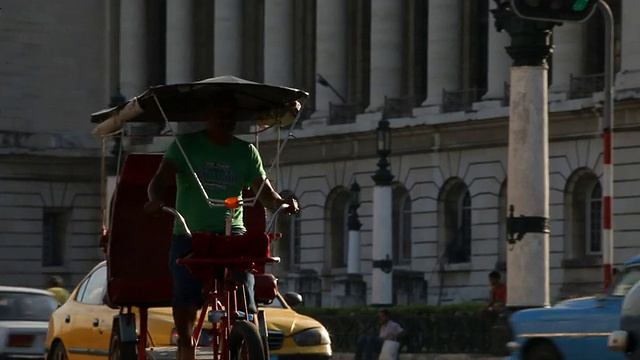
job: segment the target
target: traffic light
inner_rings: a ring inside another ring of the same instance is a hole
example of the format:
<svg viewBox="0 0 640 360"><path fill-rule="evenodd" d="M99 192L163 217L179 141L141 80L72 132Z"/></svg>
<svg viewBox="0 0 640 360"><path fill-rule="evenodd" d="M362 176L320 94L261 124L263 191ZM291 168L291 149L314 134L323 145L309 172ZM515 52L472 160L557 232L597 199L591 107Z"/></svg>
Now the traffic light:
<svg viewBox="0 0 640 360"><path fill-rule="evenodd" d="M551 21L559 21L580 22L586 20L592 15L599 0L511 0L512 8L520 17L534 20Z"/></svg>

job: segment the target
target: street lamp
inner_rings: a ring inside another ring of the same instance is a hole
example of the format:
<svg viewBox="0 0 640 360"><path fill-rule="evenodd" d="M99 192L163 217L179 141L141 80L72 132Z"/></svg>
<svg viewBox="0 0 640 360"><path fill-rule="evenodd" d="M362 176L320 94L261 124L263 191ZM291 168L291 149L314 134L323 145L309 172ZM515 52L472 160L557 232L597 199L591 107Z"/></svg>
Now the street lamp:
<svg viewBox="0 0 640 360"><path fill-rule="evenodd" d="M376 131L377 141L377 154L381 157L377 163L378 169L373 177L372 177L376 185L385 186L390 186L393 179L393 176L388 168L389 166L388 157L391 152L391 130L389 124L389 122L385 117L379 121Z"/></svg>
<svg viewBox="0 0 640 360"><path fill-rule="evenodd" d="M372 304L386 306L393 304L392 291L393 287L392 268L392 257L393 253L392 242L392 194L391 183L394 177L388 168L390 164L387 158L391 152L391 131L388 120L384 116L379 122L376 131L377 154L381 157L377 163L378 169L372 177L375 183L373 195L373 232L372 255Z"/></svg>
<svg viewBox="0 0 640 360"><path fill-rule="evenodd" d="M350 188L350 208L351 212L356 214L357 217L357 210L360 206L360 193L361 189L359 185L356 181L354 181Z"/></svg>
<svg viewBox="0 0 640 360"><path fill-rule="evenodd" d="M325 87L326 87L330 88L335 95L344 103L348 103L347 102L343 96L325 79L322 75L318 73L317 76L317 83Z"/></svg>
<svg viewBox="0 0 640 360"><path fill-rule="evenodd" d="M348 233L348 245L347 252L348 250L347 274L360 274L360 229L362 224L360 223L357 210L360 206L360 191L361 189L358 183L354 181L350 188L349 195L349 202Z"/></svg>

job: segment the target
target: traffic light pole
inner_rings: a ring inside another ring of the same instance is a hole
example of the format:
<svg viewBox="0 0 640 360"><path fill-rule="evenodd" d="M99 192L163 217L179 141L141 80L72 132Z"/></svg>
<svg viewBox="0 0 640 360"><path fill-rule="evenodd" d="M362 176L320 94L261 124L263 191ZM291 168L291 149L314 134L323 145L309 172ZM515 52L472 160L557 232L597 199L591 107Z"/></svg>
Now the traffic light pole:
<svg viewBox="0 0 640 360"><path fill-rule="evenodd" d="M507 188L508 204L517 214L507 225L512 233L521 233L517 240L513 239L507 255L507 307L513 311L526 308L549 306L549 192L548 159L548 66L546 60L553 50L550 42L551 30L556 23L527 20L516 15L512 10L508 1L502 1L493 11L497 31L508 31L512 42L506 49L513 61L511 69L508 158L508 177ZM518 229L514 230L514 218L518 221L517 225ZM520 219L521 214L526 216Z"/></svg>
<svg viewBox="0 0 640 360"><path fill-rule="evenodd" d="M612 12L608 5L604 0L600 0L597 5L601 12L604 18L605 30L605 71L604 80L605 84L604 95L603 134L603 242L603 258L604 286L605 292L610 287L612 279L613 249L614 236L613 231L613 217L612 213L613 205L613 141L614 91L613 79L614 67L614 20Z"/></svg>

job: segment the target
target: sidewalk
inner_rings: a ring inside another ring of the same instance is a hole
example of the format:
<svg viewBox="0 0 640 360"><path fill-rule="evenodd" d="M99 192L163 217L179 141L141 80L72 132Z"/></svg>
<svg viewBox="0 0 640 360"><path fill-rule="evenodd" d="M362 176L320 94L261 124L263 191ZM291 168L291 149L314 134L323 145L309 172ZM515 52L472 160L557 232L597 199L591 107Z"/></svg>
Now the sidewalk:
<svg viewBox="0 0 640 360"><path fill-rule="evenodd" d="M423 353L419 354L400 354L399 360L501 360L508 359L508 357L499 357L487 355L455 354L436 354ZM355 356L353 353L334 353L332 359L333 360L353 360Z"/></svg>

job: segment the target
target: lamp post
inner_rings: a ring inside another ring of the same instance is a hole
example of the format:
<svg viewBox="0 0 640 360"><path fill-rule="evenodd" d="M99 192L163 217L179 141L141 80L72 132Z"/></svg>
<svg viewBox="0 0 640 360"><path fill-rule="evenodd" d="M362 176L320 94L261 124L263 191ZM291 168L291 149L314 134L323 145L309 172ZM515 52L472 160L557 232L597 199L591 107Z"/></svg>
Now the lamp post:
<svg viewBox="0 0 640 360"><path fill-rule="evenodd" d="M361 223L358 216L357 210L360 206L360 187L358 183L354 181L350 188L350 198L349 207L348 228L349 232L348 243L348 255L347 274L360 274L360 233Z"/></svg>
<svg viewBox="0 0 640 360"><path fill-rule="evenodd" d="M390 164L387 157L391 154L391 136L389 122L384 116L379 122L376 132L377 138L377 154L381 157L377 163L378 169L372 177L375 183L373 195L373 212L372 277L372 304L386 306L392 305L392 195L391 184L393 176L388 168Z"/></svg>

